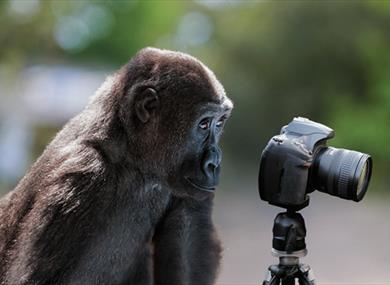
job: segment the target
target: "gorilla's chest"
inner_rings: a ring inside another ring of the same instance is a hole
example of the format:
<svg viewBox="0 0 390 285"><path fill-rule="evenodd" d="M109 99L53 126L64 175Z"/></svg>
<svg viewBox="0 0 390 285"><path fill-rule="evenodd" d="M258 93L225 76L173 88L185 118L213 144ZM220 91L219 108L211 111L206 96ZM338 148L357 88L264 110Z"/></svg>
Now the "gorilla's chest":
<svg viewBox="0 0 390 285"><path fill-rule="evenodd" d="M91 280L95 280L96 284L101 284L102 280L112 280L112 284L120 284L135 274L134 269L138 268L137 264L140 260L144 260L146 255L151 255L151 243L154 231L158 222L163 216L168 204L169 196L166 192L150 193L146 192L142 193L146 189L141 189L138 193L122 197L122 200L116 202L115 210L111 212L110 217L102 217L105 222L97 226L96 233L89 243L88 247L78 263L77 268L71 276L69 280L70 284L87 284Z"/></svg>

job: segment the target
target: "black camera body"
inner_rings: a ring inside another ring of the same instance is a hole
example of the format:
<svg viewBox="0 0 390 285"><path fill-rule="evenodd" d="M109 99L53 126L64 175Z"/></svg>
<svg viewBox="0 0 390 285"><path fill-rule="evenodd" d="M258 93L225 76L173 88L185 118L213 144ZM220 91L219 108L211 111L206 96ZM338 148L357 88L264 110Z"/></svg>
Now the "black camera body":
<svg viewBox="0 0 390 285"><path fill-rule="evenodd" d="M263 151L260 164L259 181L259 192L261 199L267 201L271 204L291 210L297 211L307 206L309 202L308 194L316 190L346 199L360 201L366 192L371 173L372 161L369 155L350 150L327 147L327 140L334 137L334 131L328 127L305 118L298 117L282 128L280 135L273 136Z"/></svg>

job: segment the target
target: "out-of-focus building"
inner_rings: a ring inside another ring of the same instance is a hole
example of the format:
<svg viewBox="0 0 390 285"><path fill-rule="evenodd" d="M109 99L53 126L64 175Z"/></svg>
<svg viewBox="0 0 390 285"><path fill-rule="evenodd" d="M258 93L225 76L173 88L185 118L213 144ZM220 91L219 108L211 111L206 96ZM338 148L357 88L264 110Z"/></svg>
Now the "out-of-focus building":
<svg viewBox="0 0 390 285"><path fill-rule="evenodd" d="M6 81L5 77L0 77L0 92L2 100L0 104L0 181L8 185L14 184L24 173L34 157L34 147L38 144L40 137L36 134L45 129L51 130L50 135L72 117L84 108L89 98L99 86L108 72L90 70L83 68L67 66L32 66L22 71L17 77L12 79L12 83Z"/></svg>

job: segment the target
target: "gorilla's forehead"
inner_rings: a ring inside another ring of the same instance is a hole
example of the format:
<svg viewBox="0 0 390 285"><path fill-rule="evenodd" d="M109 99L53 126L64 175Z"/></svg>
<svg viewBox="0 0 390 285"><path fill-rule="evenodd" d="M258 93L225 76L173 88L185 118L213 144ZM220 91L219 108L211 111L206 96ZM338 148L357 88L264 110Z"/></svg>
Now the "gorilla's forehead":
<svg viewBox="0 0 390 285"><path fill-rule="evenodd" d="M223 101L226 97L226 93L224 88L215 75L209 68L202 63L200 62L208 79L210 85L214 92L214 93L219 100L219 101Z"/></svg>
<svg viewBox="0 0 390 285"><path fill-rule="evenodd" d="M207 110L211 112L220 113L229 113L233 108L233 103L227 96L224 87L216 77L213 71L212 71L205 65L199 61L198 62L202 67L203 75L206 79L208 83L209 88L207 97L211 100L205 104L204 102L200 108L200 111Z"/></svg>
<svg viewBox="0 0 390 285"><path fill-rule="evenodd" d="M231 100L225 96L222 101L218 102L207 102L200 105L197 109L198 113L207 114L216 114L214 113L221 114L225 114L229 115L233 107L233 104Z"/></svg>
<svg viewBox="0 0 390 285"><path fill-rule="evenodd" d="M225 96L223 99L221 106L223 107L225 111L230 111L232 110L234 105L232 101L227 97Z"/></svg>

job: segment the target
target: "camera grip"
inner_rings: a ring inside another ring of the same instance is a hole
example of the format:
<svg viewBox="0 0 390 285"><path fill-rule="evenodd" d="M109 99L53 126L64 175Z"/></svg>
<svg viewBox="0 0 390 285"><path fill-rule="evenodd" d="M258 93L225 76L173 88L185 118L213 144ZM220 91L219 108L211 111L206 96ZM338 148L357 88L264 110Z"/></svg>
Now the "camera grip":
<svg viewBox="0 0 390 285"><path fill-rule="evenodd" d="M300 208L301 205L308 203L308 197L306 194L307 184L309 172L309 161L298 156L289 155L285 161L283 167L280 185L281 190L279 200L284 201L286 205L291 204L291 206L297 206Z"/></svg>

